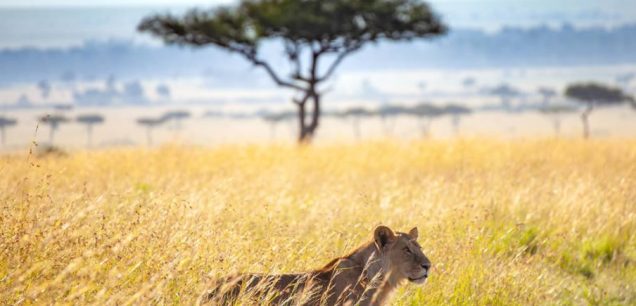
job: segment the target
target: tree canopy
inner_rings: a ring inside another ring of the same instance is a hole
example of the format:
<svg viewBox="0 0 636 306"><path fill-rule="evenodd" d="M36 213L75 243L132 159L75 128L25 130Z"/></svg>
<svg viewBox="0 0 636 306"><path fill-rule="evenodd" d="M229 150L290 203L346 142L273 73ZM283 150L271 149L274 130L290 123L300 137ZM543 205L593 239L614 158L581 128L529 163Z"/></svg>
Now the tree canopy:
<svg viewBox="0 0 636 306"><path fill-rule="evenodd" d="M69 122L69 119L65 116L57 114L52 114L54 115L46 115L39 117L39 121L45 124L47 124L54 128L57 128L61 123L65 123Z"/></svg>
<svg viewBox="0 0 636 306"><path fill-rule="evenodd" d="M473 112L472 109L469 108L463 105L457 104L452 104L452 103L446 105L442 107L442 113L452 115L465 115L469 114Z"/></svg>
<svg viewBox="0 0 636 306"><path fill-rule="evenodd" d="M12 126L17 124L17 120L16 119L0 116L0 128L2 128Z"/></svg>
<svg viewBox="0 0 636 306"><path fill-rule="evenodd" d="M595 107L604 106L617 105L628 102L634 103L634 98L624 93L621 89L594 82L587 83L580 83L570 84L565 91L565 96L573 99L580 103L585 104L585 108L581 114L581 118L583 126L583 138L589 138L590 134L589 120L588 118L592 111Z"/></svg>
<svg viewBox="0 0 636 306"><path fill-rule="evenodd" d="M295 113L287 111L284 111L280 112L268 112L261 114L261 117L264 121L272 123L276 123L290 119L294 118L295 114Z"/></svg>
<svg viewBox="0 0 636 306"><path fill-rule="evenodd" d="M421 103L416 105L409 109L409 113L416 116L423 117L435 117L440 116L444 114L444 109L438 106L428 103Z"/></svg>
<svg viewBox="0 0 636 306"><path fill-rule="evenodd" d="M186 119L191 117L191 113L189 111L181 110L177 110L175 111L171 111L164 113L161 117L161 119L165 121L172 120L179 120Z"/></svg>
<svg viewBox="0 0 636 306"><path fill-rule="evenodd" d="M355 106L345 110L341 113L339 115L343 117L369 117L375 115L375 112L367 109L363 107Z"/></svg>
<svg viewBox="0 0 636 306"><path fill-rule="evenodd" d="M556 105L549 105L542 107L538 109L540 113L547 114L554 114L571 113L577 111L577 108L573 106L569 105L562 104L558 104Z"/></svg>
<svg viewBox="0 0 636 306"><path fill-rule="evenodd" d="M89 125L94 124L99 124L104 122L104 118L102 115L96 114L87 114L83 115L79 115L76 119L76 121L80 123Z"/></svg>
<svg viewBox="0 0 636 306"><path fill-rule="evenodd" d="M633 97L625 94L621 89L612 87L597 83L578 83L570 85L566 88L565 95L568 97L584 103L594 103L600 105L620 104L629 101L634 101Z"/></svg>
<svg viewBox="0 0 636 306"><path fill-rule="evenodd" d="M138 118L136 121L139 125L143 125L149 127L153 127L158 126L164 123L165 121L161 118L156 118L144 117L140 117L142 118Z"/></svg>
<svg viewBox="0 0 636 306"><path fill-rule="evenodd" d="M374 42L381 39L396 40L405 40L432 36L444 33L446 28L425 2L414 0L276 0L244 0L236 7L222 7L211 10L192 9L181 17L170 15L156 15L144 18L137 28L141 31L148 32L171 44L202 46L212 44L241 54L250 59L257 59L259 46L263 39L282 38L288 46L288 54L293 60L297 60L300 45L308 45L323 53L351 52L358 49L368 42Z"/></svg>

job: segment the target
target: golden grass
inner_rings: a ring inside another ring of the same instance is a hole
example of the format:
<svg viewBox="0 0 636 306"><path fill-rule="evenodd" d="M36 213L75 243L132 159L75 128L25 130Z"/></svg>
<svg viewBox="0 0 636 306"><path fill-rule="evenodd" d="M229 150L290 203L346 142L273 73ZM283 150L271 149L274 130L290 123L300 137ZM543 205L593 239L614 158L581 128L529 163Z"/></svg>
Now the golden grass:
<svg viewBox="0 0 636 306"><path fill-rule="evenodd" d="M286 272L316 268L370 238L373 227L381 223L402 231L418 225L423 247L435 266L430 279L424 287L406 285L392 298L393 305L446 304L490 305L531 304L636 304L636 141L610 140L583 141L567 140L541 140L521 141L467 140L463 141L378 142L349 145L324 145L301 148L290 146L230 146L214 149L172 146L154 150L115 150L73 153L68 156L36 159L19 156L0 157L0 304L191 304L205 288L205 282L211 277L237 271Z"/></svg>

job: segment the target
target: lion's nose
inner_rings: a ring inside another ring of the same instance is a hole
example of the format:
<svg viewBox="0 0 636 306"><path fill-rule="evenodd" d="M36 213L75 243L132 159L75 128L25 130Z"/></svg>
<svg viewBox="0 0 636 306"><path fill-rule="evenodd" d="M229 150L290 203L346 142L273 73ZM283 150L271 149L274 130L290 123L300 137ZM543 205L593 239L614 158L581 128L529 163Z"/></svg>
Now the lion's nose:
<svg viewBox="0 0 636 306"><path fill-rule="evenodd" d="M430 268L431 264L429 263L424 263L420 266L425 270L428 271Z"/></svg>

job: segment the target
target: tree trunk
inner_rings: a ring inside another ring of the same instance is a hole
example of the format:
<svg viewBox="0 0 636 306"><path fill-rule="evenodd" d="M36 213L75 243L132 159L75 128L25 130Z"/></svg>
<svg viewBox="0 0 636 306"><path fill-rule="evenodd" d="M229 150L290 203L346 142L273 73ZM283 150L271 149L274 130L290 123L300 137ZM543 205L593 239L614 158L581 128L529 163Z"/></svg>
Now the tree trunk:
<svg viewBox="0 0 636 306"><path fill-rule="evenodd" d="M52 146L53 146L54 136L56 128L54 125L51 125L50 128L49 141L49 145Z"/></svg>
<svg viewBox="0 0 636 306"><path fill-rule="evenodd" d="M90 148L92 147L92 125L90 124L88 124L86 128L87 128L86 133L87 131L87 147Z"/></svg>
<svg viewBox="0 0 636 306"><path fill-rule="evenodd" d="M313 140L315 136L316 131L319 125L320 116L321 114L320 99L320 95L318 95L312 88L313 113L312 111L311 121L308 127L309 141Z"/></svg>
<svg viewBox="0 0 636 306"><path fill-rule="evenodd" d="M309 89L306 94L308 99L301 101L297 103L298 107L299 125L299 133L298 142L302 144L303 143L309 143L313 140L316 131L318 127L321 113L320 100L320 95L316 93L314 89ZM309 99L311 99L313 107L310 120L308 123L306 118L307 114L306 104Z"/></svg>
<svg viewBox="0 0 636 306"><path fill-rule="evenodd" d="M589 139L590 135L589 118L589 116L593 109L593 104L591 103L586 106L586 107L582 114L581 113L581 118L583 126L583 135L584 139Z"/></svg>
<svg viewBox="0 0 636 306"><path fill-rule="evenodd" d="M147 144L148 146L152 146L153 141L152 140L152 129L151 127L147 127L146 133L147 139Z"/></svg>
<svg viewBox="0 0 636 306"><path fill-rule="evenodd" d="M307 130L305 122L306 118L306 101L301 101L303 102L298 103L298 123L299 131L298 141L299 143L303 143L307 141Z"/></svg>

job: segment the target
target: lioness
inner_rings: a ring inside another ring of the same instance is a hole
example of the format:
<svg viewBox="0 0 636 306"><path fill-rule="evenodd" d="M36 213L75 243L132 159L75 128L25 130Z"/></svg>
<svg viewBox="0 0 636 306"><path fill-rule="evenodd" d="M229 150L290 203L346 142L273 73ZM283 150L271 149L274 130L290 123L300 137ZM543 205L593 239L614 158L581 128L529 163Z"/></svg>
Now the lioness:
<svg viewBox="0 0 636 306"><path fill-rule="evenodd" d="M426 281L431 263L423 253L421 247L416 240L418 236L417 228L410 229L409 233L395 232L385 226L378 226L374 231L373 240L360 246L348 255L334 259L320 269L304 273L275 275L268 275L248 273L226 277L216 281L211 290L207 290L200 298L200 304L207 303L225 305L231 304L238 299L243 302L258 304L283 305L383 305L393 290L405 280L421 285Z"/></svg>

